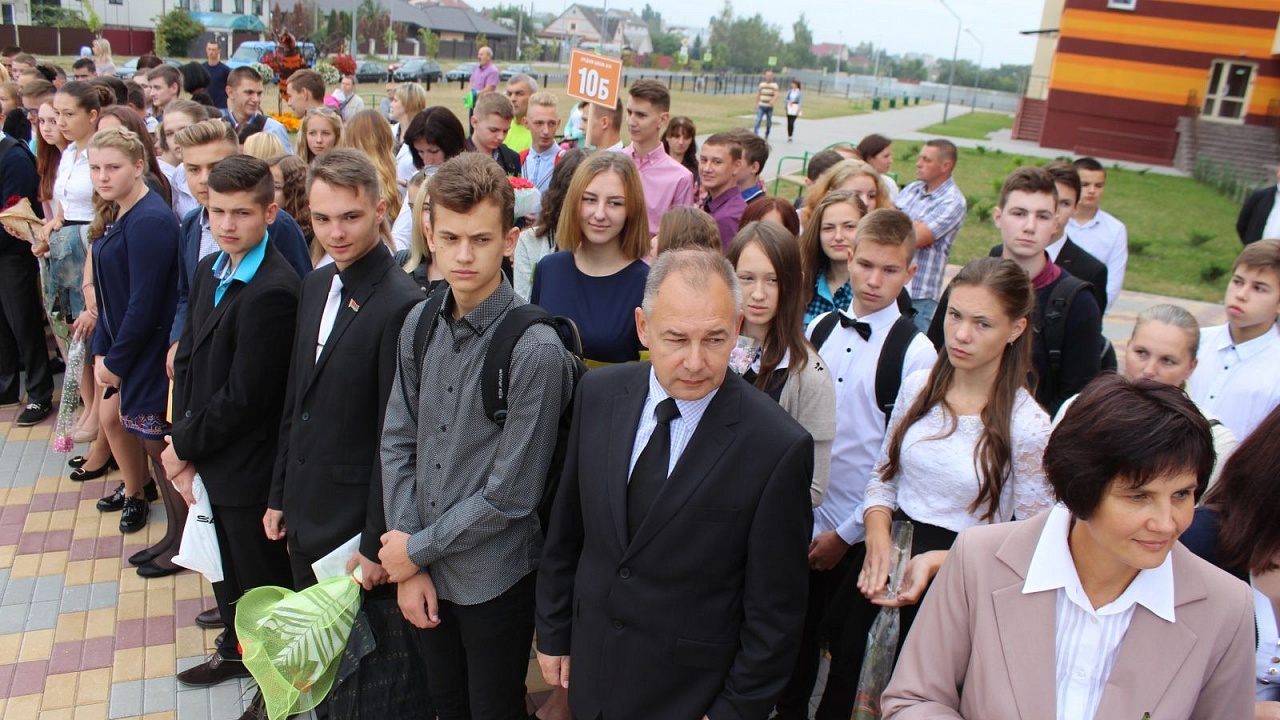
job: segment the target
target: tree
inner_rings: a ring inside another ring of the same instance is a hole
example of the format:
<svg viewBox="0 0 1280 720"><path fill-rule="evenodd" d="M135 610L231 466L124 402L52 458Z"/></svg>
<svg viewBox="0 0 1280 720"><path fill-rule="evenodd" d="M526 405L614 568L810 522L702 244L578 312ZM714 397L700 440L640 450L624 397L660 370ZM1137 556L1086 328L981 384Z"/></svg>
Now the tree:
<svg viewBox="0 0 1280 720"><path fill-rule="evenodd" d="M191 16L185 9L174 9L156 18L156 36L165 54L181 57L188 56L190 44L205 31L205 27Z"/></svg>
<svg viewBox="0 0 1280 720"><path fill-rule="evenodd" d="M813 36L803 12L792 26L793 38L787 49L785 62L789 67L798 68L812 68L816 62L816 58L812 52Z"/></svg>
<svg viewBox="0 0 1280 720"><path fill-rule="evenodd" d="M656 38L657 36L665 34L664 24L661 12L654 10L647 2L640 14L641 19L648 25L651 37ZM656 39L655 41L655 52L656 50Z"/></svg>
<svg viewBox="0 0 1280 720"><path fill-rule="evenodd" d="M303 0L296 0L293 6L287 9L282 9L279 5L272 11L272 26L289 32L299 38L308 37L311 33L314 15L312 11Z"/></svg>
<svg viewBox="0 0 1280 720"><path fill-rule="evenodd" d="M682 45L682 38L678 35L670 33L663 33L651 36L655 55L674 55L678 54Z"/></svg>
<svg viewBox="0 0 1280 720"><path fill-rule="evenodd" d="M433 58L437 57L439 53L440 41L440 36L428 28L420 27L418 33L418 37L422 46L422 51L425 56Z"/></svg>
<svg viewBox="0 0 1280 720"><path fill-rule="evenodd" d="M361 41L383 38L387 30L391 25L390 13L382 6L379 0L362 0L357 9L357 34Z"/></svg>
<svg viewBox="0 0 1280 720"><path fill-rule="evenodd" d="M63 28L87 28L87 23L83 15L77 10L55 6L31 4L31 11L32 24L37 26Z"/></svg>
<svg viewBox="0 0 1280 720"><path fill-rule="evenodd" d="M695 35L695 37L691 45L690 54L691 58L701 61L703 53L703 43L701 34Z"/></svg>
<svg viewBox="0 0 1280 720"><path fill-rule="evenodd" d="M476 35L475 40L476 45L477 49L480 47L484 47L489 45L489 41L487 35L482 32Z"/></svg>
<svg viewBox="0 0 1280 720"><path fill-rule="evenodd" d="M100 33L103 23L89 0L82 0L82 4L84 8L85 26L98 37Z"/></svg>
<svg viewBox="0 0 1280 720"><path fill-rule="evenodd" d="M503 4L486 11L487 16L494 20L502 18L510 20L512 30L519 30L522 40L520 44L537 43L537 28L533 17L520 5L507 5Z"/></svg>

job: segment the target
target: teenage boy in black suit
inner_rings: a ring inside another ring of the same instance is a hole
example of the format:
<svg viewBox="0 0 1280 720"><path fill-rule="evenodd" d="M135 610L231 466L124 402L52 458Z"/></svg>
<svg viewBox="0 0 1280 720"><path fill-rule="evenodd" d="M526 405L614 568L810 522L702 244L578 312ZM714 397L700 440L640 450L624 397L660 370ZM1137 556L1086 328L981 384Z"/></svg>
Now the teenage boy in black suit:
<svg viewBox="0 0 1280 720"><path fill-rule="evenodd" d="M266 163L246 155L224 159L209 175L208 207L211 226L220 251L201 260L195 271L188 314L174 360L173 421L170 443L162 455L166 473L189 504L194 502L190 482L198 471L210 496L225 579L213 587L226 631L218 650L205 662L178 674L178 680L188 685L206 686L249 674L240 659L235 628L235 603L245 591L264 585L291 586L285 543L265 538L260 524L270 488L300 284L297 274L266 236L276 212L272 176Z"/></svg>

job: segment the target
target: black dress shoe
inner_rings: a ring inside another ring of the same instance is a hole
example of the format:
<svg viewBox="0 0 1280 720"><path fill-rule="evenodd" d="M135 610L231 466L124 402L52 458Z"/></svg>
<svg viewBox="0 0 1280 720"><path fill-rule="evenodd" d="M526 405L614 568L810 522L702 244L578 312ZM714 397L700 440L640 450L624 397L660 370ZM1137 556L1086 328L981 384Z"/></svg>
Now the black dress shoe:
<svg viewBox="0 0 1280 720"><path fill-rule="evenodd" d="M82 467L87 462L87 458L84 456L78 455L68 459L68 467L77 469Z"/></svg>
<svg viewBox="0 0 1280 720"><path fill-rule="evenodd" d="M215 652L205 662L177 674L176 679L181 683L188 686L205 687L212 686L234 678L249 677L250 673L241 660L224 658L220 654Z"/></svg>
<svg viewBox="0 0 1280 720"><path fill-rule="evenodd" d="M136 571L139 576L145 578L158 578L176 574L185 569L185 568L171 564L162 565L153 561L147 562L139 566Z"/></svg>
<svg viewBox="0 0 1280 720"><path fill-rule="evenodd" d="M122 510L126 499L124 482L121 482L112 494L99 500L96 506L99 511L106 512L112 512ZM158 488L152 479L144 488L144 494L147 501L150 502L155 501L158 497Z"/></svg>
<svg viewBox="0 0 1280 720"><path fill-rule="evenodd" d="M124 499L121 519L119 525L120 531L125 534L136 532L145 527L149 514L149 503L142 498L132 497L127 497Z"/></svg>
<svg viewBox="0 0 1280 720"><path fill-rule="evenodd" d="M208 629L216 629L225 627L222 621L220 610L217 606L213 607L198 614L195 618L195 624L200 627Z"/></svg>
<svg viewBox="0 0 1280 720"><path fill-rule="evenodd" d="M102 467L95 469L88 469L83 466L84 459L80 457L81 465L76 467L69 475L70 479L75 482L82 482L97 479L103 477L111 470L118 469L118 465L112 456Z"/></svg>
<svg viewBox="0 0 1280 720"><path fill-rule="evenodd" d="M128 562L132 565L136 566L140 566L148 563L156 557L157 557L159 553L153 553L151 548L148 548L135 553L128 558Z"/></svg>
<svg viewBox="0 0 1280 720"><path fill-rule="evenodd" d="M28 427L38 424L47 418L52 412L52 403L29 403L18 416L14 424L19 427Z"/></svg>

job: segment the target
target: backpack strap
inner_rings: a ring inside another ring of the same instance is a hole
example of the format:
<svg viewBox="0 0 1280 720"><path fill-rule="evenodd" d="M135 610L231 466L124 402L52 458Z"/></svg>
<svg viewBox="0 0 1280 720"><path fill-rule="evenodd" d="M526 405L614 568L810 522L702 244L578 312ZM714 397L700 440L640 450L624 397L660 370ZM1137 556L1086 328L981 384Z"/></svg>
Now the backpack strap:
<svg viewBox="0 0 1280 720"><path fill-rule="evenodd" d="M875 381L875 394L878 407L884 413L887 426L892 415L901 384L906 354L919 330L910 316L902 315L894 322L889 331L878 360Z"/></svg>
<svg viewBox="0 0 1280 720"><path fill-rule="evenodd" d="M419 393L426 347L431 334L436 326L446 293L438 292L419 303L420 310L415 321L413 332L413 344L415 368L416 372L412 381L412 397L416 398ZM415 422L417 421L417 403L409 403L409 410Z"/></svg>
<svg viewBox="0 0 1280 720"><path fill-rule="evenodd" d="M1055 388L1061 368L1068 315L1077 295L1082 291L1093 289L1090 283L1068 273L1064 273L1049 295L1039 322L1036 327L1036 331L1043 336L1048 358L1048 377L1041 379L1051 389Z"/></svg>
<svg viewBox="0 0 1280 720"><path fill-rule="evenodd" d="M834 329L839 320L838 311L831 311L820 318L814 326L810 337L810 341L814 348L820 351Z"/></svg>
<svg viewBox="0 0 1280 720"><path fill-rule="evenodd" d="M16 147L21 148L25 155L31 159L34 163L36 159L27 144L8 134L4 134L0 139L0 159L7 155L11 148Z"/></svg>
<svg viewBox="0 0 1280 720"><path fill-rule="evenodd" d="M509 372L515 345L530 327L539 324L546 324L556 331L565 347L578 358L582 356L581 340L576 325L567 318L553 316L540 306L531 303L511 308L495 329L481 369L481 383L482 401L486 417L502 428L505 424L510 381Z"/></svg>

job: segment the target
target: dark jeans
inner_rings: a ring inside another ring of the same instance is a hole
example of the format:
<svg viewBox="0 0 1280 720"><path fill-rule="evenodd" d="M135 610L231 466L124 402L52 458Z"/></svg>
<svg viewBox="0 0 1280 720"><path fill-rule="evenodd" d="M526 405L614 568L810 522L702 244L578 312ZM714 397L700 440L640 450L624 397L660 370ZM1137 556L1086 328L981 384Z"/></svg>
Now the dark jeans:
<svg viewBox="0 0 1280 720"><path fill-rule="evenodd" d="M843 586L846 578L859 573L864 555L864 543L858 543L851 547L842 560L833 569L826 571L810 570L808 604L801 639L800 650L791 677L776 704L776 720L808 720L809 707L820 665L821 649L825 639L824 629L828 613L832 611L832 602L838 589Z"/></svg>
<svg viewBox="0 0 1280 720"><path fill-rule="evenodd" d="M215 530L222 559L224 580L212 586L225 628L226 635L218 651L226 658L240 658L235 628L236 603L245 592L256 587L267 586L291 587L292 577L285 542L268 540L263 532L262 519L267 507L265 503L248 507L212 506Z"/></svg>
<svg viewBox="0 0 1280 720"><path fill-rule="evenodd" d="M26 373L27 403L52 403L53 380L44 330L44 317L39 288L39 263L24 244L15 250L0 253L0 401L18 401L22 394L19 363Z"/></svg>
<svg viewBox="0 0 1280 720"><path fill-rule="evenodd" d="M418 631L423 655L429 670L429 688L440 720L527 720L525 679L528 671L534 624L535 573L529 574L496 598L476 605L461 605L442 600L439 604L440 624L435 628Z"/></svg>
<svg viewBox="0 0 1280 720"><path fill-rule="evenodd" d="M815 720L848 720L852 714L868 635L880 609L865 598L857 588L858 574L865 558L865 544L852 547L848 556L857 569L849 572L842 587L837 590L832 602L832 616L843 610L844 616L828 618L827 628L830 634L831 663L822 699L815 715ZM925 552L950 548L957 534L943 528L913 521L914 525L912 556ZM918 604L900 608L899 653L919 608ZM900 510L894 515L894 520L909 519Z"/></svg>
<svg viewBox="0 0 1280 720"><path fill-rule="evenodd" d="M794 115L787 115L787 135L789 139L793 137L795 124L796 120L798 116Z"/></svg>

